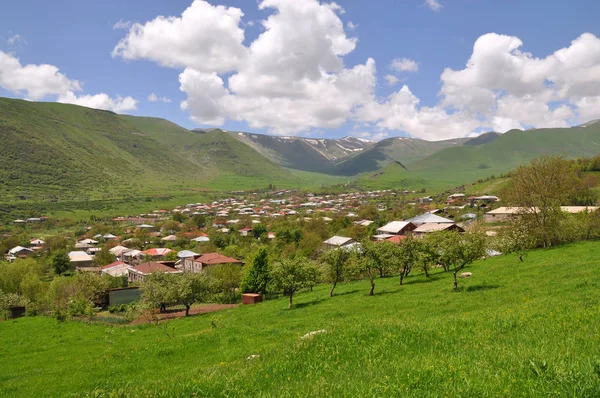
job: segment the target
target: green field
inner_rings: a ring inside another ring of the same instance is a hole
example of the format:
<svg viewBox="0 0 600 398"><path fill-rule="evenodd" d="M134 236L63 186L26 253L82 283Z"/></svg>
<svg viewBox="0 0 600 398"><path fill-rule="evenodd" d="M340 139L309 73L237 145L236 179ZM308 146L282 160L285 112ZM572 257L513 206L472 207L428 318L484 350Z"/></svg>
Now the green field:
<svg viewBox="0 0 600 398"><path fill-rule="evenodd" d="M515 256L499 257L478 262L467 268L474 276L460 281L460 292L452 292L451 275L435 271L429 281L421 274L411 275L402 288L395 277L376 280L376 295L368 298L368 281L341 284L332 299L327 296L329 285L296 295L296 307L288 311L286 298L206 315L171 321L160 327L153 325L123 326L78 322L60 323L51 318L39 317L0 322L0 396L235 396L423 396L506 397L529 396L600 397L600 266L600 242L587 242L529 253L522 264ZM322 329L328 332L302 340L305 333ZM248 361L249 355L260 355Z"/></svg>

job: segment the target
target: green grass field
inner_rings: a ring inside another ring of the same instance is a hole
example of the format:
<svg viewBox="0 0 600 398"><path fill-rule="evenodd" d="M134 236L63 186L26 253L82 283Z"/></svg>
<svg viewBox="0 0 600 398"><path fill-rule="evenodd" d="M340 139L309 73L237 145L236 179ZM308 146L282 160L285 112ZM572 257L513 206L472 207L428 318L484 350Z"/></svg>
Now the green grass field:
<svg viewBox="0 0 600 398"><path fill-rule="evenodd" d="M600 397L600 299L598 292L600 277L600 242L586 242L560 248L531 252L521 264L515 256L492 258L469 267L474 277L460 281L461 292L451 291L451 275L435 271L429 281L421 274L411 275L402 288L395 277L378 280L374 297L367 297L368 281L341 284L332 299L327 296L328 285L297 295L295 309L288 310L285 298L211 314L171 321L160 326L118 326L79 322L60 323L51 318L39 317L0 322L0 395L11 396L409 396L519 397L528 396ZM305 340L299 337L321 328L328 332ZM261 356L248 361L249 355Z"/></svg>

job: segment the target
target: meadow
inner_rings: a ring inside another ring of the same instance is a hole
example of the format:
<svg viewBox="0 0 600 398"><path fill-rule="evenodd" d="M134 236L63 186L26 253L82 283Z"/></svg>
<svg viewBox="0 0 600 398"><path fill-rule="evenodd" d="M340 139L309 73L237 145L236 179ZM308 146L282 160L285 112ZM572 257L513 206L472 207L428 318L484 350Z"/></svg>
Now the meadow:
<svg viewBox="0 0 600 398"><path fill-rule="evenodd" d="M421 396L428 397L451 396L501 397L536 396L600 397L600 299L598 295L600 242L585 242L563 247L529 252L522 264L515 256L502 256L477 262L468 268L473 277L460 280L459 292L452 292L451 275L435 270L429 280L419 273L410 275L402 287L396 277L378 279L374 297L367 297L368 281L339 284L334 297L329 299L327 284L297 295L295 308L289 309L285 298L155 325L115 325L80 321L60 322L44 316L0 322L0 355L5 365L0 368L0 396ZM323 329L327 332L302 340L307 332Z"/></svg>

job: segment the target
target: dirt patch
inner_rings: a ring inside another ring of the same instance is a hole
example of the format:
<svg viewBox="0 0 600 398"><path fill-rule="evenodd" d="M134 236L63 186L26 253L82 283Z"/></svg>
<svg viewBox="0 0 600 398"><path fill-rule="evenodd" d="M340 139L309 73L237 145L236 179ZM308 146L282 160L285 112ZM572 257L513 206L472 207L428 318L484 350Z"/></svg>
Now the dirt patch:
<svg viewBox="0 0 600 398"><path fill-rule="evenodd" d="M131 324L138 324L151 323L157 320L162 321L184 317L185 317L185 309L170 309L163 313L153 314L151 312L147 312L132 322ZM209 304L190 308L189 316L193 316L214 312L236 307L240 304Z"/></svg>

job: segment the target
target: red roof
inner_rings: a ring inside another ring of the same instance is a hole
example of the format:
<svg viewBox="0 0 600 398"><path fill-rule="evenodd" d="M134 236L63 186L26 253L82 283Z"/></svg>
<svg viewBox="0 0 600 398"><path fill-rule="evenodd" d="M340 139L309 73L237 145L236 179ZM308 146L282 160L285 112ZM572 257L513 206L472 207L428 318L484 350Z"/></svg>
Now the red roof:
<svg viewBox="0 0 600 398"><path fill-rule="evenodd" d="M173 250L166 248L153 248L141 252L140 255L145 256L143 255L158 256L163 256L168 254Z"/></svg>
<svg viewBox="0 0 600 398"><path fill-rule="evenodd" d="M388 241L398 244L403 240L407 238L407 236L401 235L396 235L386 239Z"/></svg>
<svg viewBox="0 0 600 398"><path fill-rule="evenodd" d="M167 266L163 264L155 262L147 262L145 263L141 263L131 268L141 274L146 275L155 272L178 273L182 272L175 269Z"/></svg>
<svg viewBox="0 0 600 398"><path fill-rule="evenodd" d="M225 256L218 253L206 253L199 257L196 261L206 265L221 264L232 263L237 264L241 264L241 261L237 260L237 259Z"/></svg>

